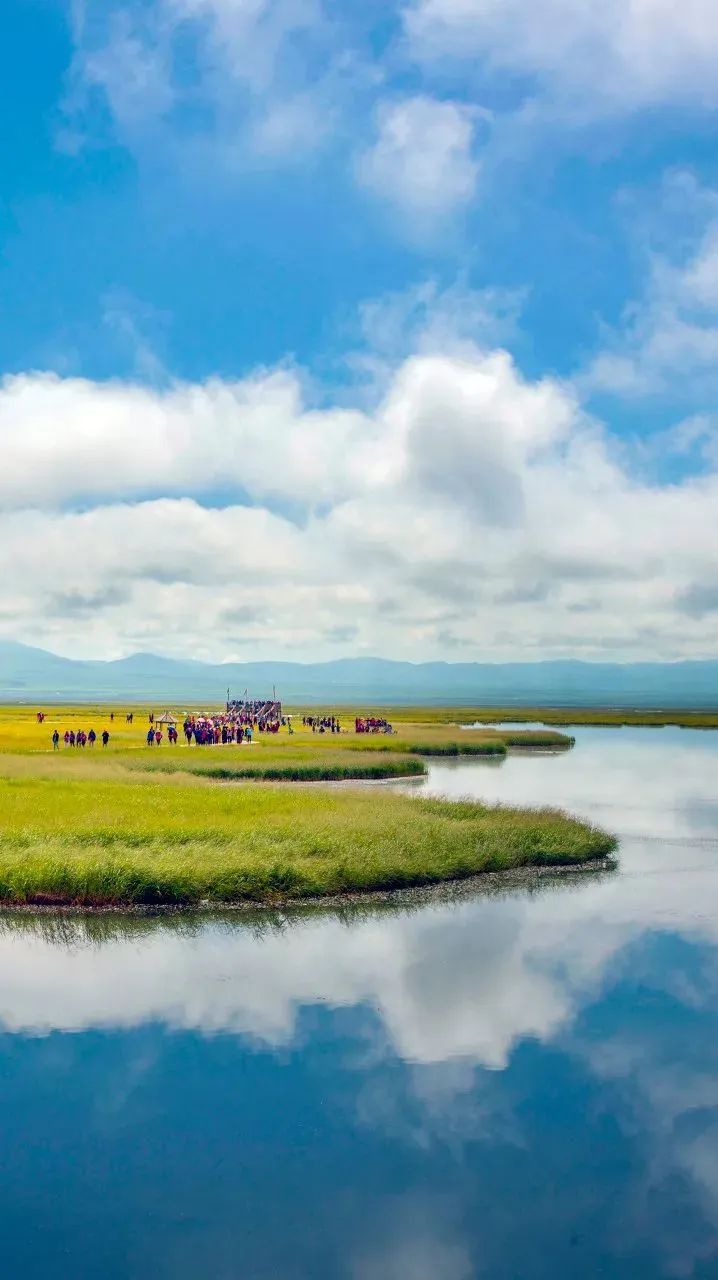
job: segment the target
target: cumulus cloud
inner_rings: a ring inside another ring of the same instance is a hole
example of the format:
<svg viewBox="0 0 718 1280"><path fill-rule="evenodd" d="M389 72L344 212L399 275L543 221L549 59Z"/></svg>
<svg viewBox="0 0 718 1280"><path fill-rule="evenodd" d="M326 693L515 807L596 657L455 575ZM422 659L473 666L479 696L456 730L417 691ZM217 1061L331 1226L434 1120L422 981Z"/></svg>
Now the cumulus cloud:
<svg viewBox="0 0 718 1280"><path fill-rule="evenodd" d="M8 454L0 485L1 506L60 506L105 497L133 498L155 494L199 495L217 490L250 495L257 502L276 494L312 503L331 501L345 495L351 469L346 463L371 442L371 425L360 414L339 410L324 413L305 410L299 376L289 371L280 370L232 383L215 380L202 385L181 385L155 392L144 386L60 378L55 375L23 375L5 379L0 397L0 435Z"/></svg>
<svg viewBox="0 0 718 1280"><path fill-rule="evenodd" d="M373 146L360 157L357 170L360 181L380 197L395 205L402 214L417 219L421 232L467 204L474 194L479 171L474 146L474 112L464 104L421 96L381 104L377 113L377 136Z"/></svg>
<svg viewBox="0 0 718 1280"><path fill-rule="evenodd" d="M7 378L0 388L0 442L6 462L0 477L0 568L5 583L1 633L88 657L151 648L200 656L335 656L351 638L352 651L418 658L441 656L447 634L457 657L515 658L572 652L589 657L676 656L713 652L711 619L697 612L686 630L686 603L716 581L718 475L708 456L701 473L665 487L640 481L628 471L605 430L583 413L572 389L552 379L524 379L508 353L462 344L459 352L424 352L399 361L372 408L313 407L300 375L290 370L263 371L242 381L152 387L35 375ZM237 624L240 609L254 611Z"/></svg>
<svg viewBox="0 0 718 1280"><path fill-rule="evenodd" d="M611 0L599 6L589 0L429 0L408 0L404 10L405 28L415 54L427 65L450 58L462 62L481 60L492 70L511 72L528 78L529 84L556 99L568 100L580 113L600 109L624 109L675 101L713 107L718 100L715 67L718 56L718 16L712 0L691 0L681 7L668 0Z"/></svg>

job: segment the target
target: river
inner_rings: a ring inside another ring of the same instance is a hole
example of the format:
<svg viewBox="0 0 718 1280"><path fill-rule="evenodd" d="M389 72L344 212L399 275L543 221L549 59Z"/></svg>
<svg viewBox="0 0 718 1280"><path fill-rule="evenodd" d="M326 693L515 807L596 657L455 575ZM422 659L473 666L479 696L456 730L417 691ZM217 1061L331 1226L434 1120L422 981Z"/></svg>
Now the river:
<svg viewBox="0 0 718 1280"><path fill-rule="evenodd" d="M573 752L434 766L415 790L531 804L558 804L609 827L621 837L618 870L413 896L385 905L271 914L152 918L0 916L0 1214L4 1275L82 1280L474 1280L634 1280L718 1276L718 734L672 729L577 729Z"/></svg>

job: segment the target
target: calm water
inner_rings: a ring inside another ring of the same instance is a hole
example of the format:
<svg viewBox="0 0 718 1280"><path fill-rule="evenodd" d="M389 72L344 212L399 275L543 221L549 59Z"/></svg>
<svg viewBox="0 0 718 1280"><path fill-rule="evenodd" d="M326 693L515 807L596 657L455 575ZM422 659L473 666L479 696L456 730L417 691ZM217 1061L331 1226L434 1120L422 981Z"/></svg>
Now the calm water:
<svg viewBox="0 0 718 1280"><path fill-rule="evenodd" d="M485 895L452 895L381 910L203 920L0 919L0 1213L4 1276L135 1280L334 1278L353 1280L566 1280L718 1277L718 734L670 730L577 730L573 753L434 767L425 788L435 793L564 805L610 826L621 835L620 871Z"/></svg>

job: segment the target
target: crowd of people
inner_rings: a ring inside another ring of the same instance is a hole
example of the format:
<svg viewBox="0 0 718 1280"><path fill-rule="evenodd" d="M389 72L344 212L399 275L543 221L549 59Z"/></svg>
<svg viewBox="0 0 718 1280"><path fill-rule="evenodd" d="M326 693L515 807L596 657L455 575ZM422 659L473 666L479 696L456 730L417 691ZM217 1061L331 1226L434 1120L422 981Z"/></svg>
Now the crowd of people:
<svg viewBox="0 0 718 1280"><path fill-rule="evenodd" d="M81 729L75 730L71 729L65 731L63 739L65 746L78 747L94 747L98 736L92 727L87 731ZM55 729L52 735L53 750L59 750L60 742L59 730ZM104 729L101 734L100 738L104 747L108 745L110 737L108 730Z"/></svg>
<svg viewBox="0 0 718 1280"><path fill-rule="evenodd" d="M282 713L282 703L276 700L228 700L224 713L185 714L181 727L187 745L221 745L251 743L255 734L278 734L283 727L293 736L292 716ZM165 737L169 745L176 746L179 740L177 720L168 712L158 718L150 711L146 739L147 747L160 747ZM52 733L53 750L59 750L62 740L66 747L94 747L99 735L91 729L67 729L62 739L57 728ZM338 715L321 713L302 716L302 725L314 733L342 734L342 727ZM357 716L354 721L356 734L377 733L392 734L393 726L384 718L375 716ZM105 748L110 741L110 732L104 728L99 738ZM127 712L125 718L127 724L133 724L134 712ZM37 713L38 724L45 721L45 711ZM114 710L109 719L114 722Z"/></svg>
<svg viewBox="0 0 718 1280"><path fill-rule="evenodd" d="M226 712L221 714L187 715L183 723L183 730L188 745L219 745L251 743L255 734L278 734L281 728L287 728L291 736L293 731L291 716L282 715L280 703L254 701L241 703L228 703Z"/></svg>
<svg viewBox="0 0 718 1280"><path fill-rule="evenodd" d="M303 716L302 721L303 725L312 729L312 732L326 733L327 732L341 734L341 725L339 719L333 715L325 715L321 716Z"/></svg>
<svg viewBox="0 0 718 1280"><path fill-rule="evenodd" d="M355 731L357 734L364 733L377 733L392 734L394 731L392 726L385 718L373 717L355 717Z"/></svg>
<svg viewBox="0 0 718 1280"><path fill-rule="evenodd" d="M163 729L159 726L154 728L154 721L152 720L146 736L146 741L148 746L161 746L163 738ZM177 745L178 739L178 734L176 728L172 723L167 726L167 738L170 745Z"/></svg>
<svg viewBox="0 0 718 1280"><path fill-rule="evenodd" d="M229 722L255 728L264 731L274 725L280 726L286 724L286 718L282 714L282 704L279 700L244 699L227 701L225 717ZM213 716L213 720L218 718Z"/></svg>

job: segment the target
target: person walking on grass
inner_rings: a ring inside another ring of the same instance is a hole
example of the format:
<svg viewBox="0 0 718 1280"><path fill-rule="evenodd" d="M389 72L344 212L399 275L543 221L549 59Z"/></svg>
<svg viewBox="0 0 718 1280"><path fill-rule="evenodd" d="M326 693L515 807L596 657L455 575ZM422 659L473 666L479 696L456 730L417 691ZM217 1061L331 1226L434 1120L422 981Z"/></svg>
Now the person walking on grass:
<svg viewBox="0 0 718 1280"><path fill-rule="evenodd" d="M154 732L154 728L150 727L147 732L146 740L149 747L153 747L155 738Z"/></svg>
<svg viewBox="0 0 718 1280"><path fill-rule="evenodd" d="M59 733L57 729L55 729L52 735L53 750L59 750L59 743L60 737Z"/></svg>
<svg viewBox="0 0 718 1280"><path fill-rule="evenodd" d="M102 741L103 747L107 747L110 737L109 732L105 729L102 733Z"/></svg>
<svg viewBox="0 0 718 1280"><path fill-rule="evenodd" d="M96 739L96 734L93 728L91 728L88 734L88 740L90 747L94 747Z"/></svg>

